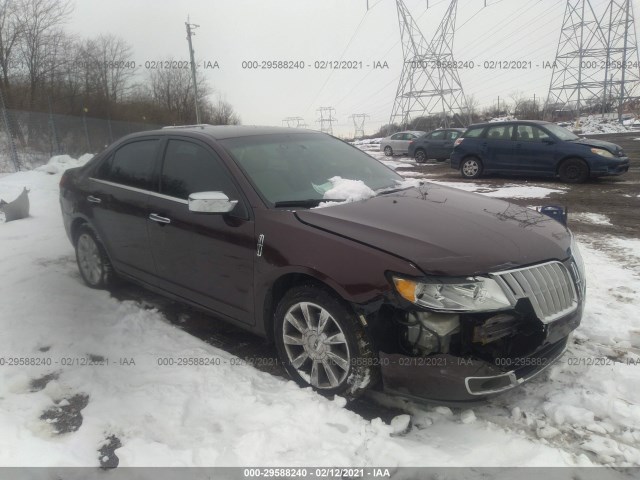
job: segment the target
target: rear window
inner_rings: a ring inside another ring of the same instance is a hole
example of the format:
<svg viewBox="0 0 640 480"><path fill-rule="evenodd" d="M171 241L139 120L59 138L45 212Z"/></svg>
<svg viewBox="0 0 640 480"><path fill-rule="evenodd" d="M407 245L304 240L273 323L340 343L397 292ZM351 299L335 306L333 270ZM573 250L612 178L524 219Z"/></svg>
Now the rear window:
<svg viewBox="0 0 640 480"><path fill-rule="evenodd" d="M96 176L97 178L132 187L148 190L155 190L155 186L153 179L153 170L156 152L159 141L156 139L151 139L132 142L125 145L120 148L108 159L102 163L98 169Z"/></svg>

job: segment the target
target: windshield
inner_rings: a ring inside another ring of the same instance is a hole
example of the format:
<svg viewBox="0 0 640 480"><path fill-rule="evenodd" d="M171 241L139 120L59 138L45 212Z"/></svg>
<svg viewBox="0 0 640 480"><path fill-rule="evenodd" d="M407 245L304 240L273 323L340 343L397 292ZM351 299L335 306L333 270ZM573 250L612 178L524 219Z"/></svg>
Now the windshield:
<svg viewBox="0 0 640 480"><path fill-rule="evenodd" d="M247 174L264 198L273 204L286 202L291 203L326 199L324 194L334 186L330 180L336 178L360 181L374 191L397 187L403 178L381 163L358 149L327 135L312 133L291 133L287 134L263 135L226 139L221 142ZM334 201L342 198L329 198Z"/></svg>
<svg viewBox="0 0 640 480"><path fill-rule="evenodd" d="M567 141L576 140L580 138L565 128L555 124L545 124L544 127L548 130L554 135L561 140Z"/></svg>

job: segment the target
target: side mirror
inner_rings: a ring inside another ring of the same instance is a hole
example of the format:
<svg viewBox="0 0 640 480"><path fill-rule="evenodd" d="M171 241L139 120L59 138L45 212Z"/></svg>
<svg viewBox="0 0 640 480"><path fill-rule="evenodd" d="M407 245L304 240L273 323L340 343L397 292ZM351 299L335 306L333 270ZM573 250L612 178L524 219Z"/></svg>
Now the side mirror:
<svg viewBox="0 0 640 480"><path fill-rule="evenodd" d="M199 192L190 194L188 200L189 211L199 213L207 213L214 214L227 213L234 209L238 202L238 200L231 200L222 192L217 192Z"/></svg>

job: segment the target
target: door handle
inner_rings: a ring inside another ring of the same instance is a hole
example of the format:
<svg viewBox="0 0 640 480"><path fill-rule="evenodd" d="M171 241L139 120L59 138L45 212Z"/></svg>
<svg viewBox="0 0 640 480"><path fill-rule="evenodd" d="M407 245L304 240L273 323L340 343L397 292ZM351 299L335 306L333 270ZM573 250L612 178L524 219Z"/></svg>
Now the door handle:
<svg viewBox="0 0 640 480"><path fill-rule="evenodd" d="M168 218L164 217L158 215L154 213L153 213L149 215L149 219L156 222L163 224L168 224L172 221Z"/></svg>
<svg viewBox="0 0 640 480"><path fill-rule="evenodd" d="M101 203L102 200L99 198L95 197L91 195L90 194L87 198L87 199L89 202L98 204Z"/></svg>

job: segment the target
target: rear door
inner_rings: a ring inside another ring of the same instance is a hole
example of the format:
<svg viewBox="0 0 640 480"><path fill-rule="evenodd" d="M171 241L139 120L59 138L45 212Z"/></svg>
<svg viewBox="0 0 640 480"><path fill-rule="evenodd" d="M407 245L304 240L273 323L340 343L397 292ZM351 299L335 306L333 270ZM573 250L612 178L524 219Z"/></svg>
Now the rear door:
<svg viewBox="0 0 640 480"><path fill-rule="evenodd" d="M486 131L484 141L481 142L482 159L485 171L502 171L507 172L512 171L515 167L514 143L512 137L515 129L513 124L501 124L489 126Z"/></svg>
<svg viewBox="0 0 640 480"><path fill-rule="evenodd" d="M433 158L438 159L443 157L444 153L444 145L447 139L447 130L437 130L430 133L429 144L427 151L429 158Z"/></svg>
<svg viewBox="0 0 640 480"><path fill-rule="evenodd" d="M155 189L156 179L156 162L160 149L160 139L156 137L133 140L119 147L115 152L100 163L89 179L89 192L86 199L89 208L88 213L92 224L106 248L114 267L118 270L146 281L152 278L155 273L155 265L149 247L147 224L149 193Z"/></svg>
<svg viewBox="0 0 640 480"><path fill-rule="evenodd" d="M165 148L160 173L160 193L151 197L147 223L151 247L157 268L159 286L173 293L247 324L253 324L253 273L256 245L254 234L254 222L243 196L222 160L210 146L187 137L170 137ZM231 200L239 200L236 208L228 214L207 214L190 212L188 206L188 196L193 192L223 191Z"/></svg>

